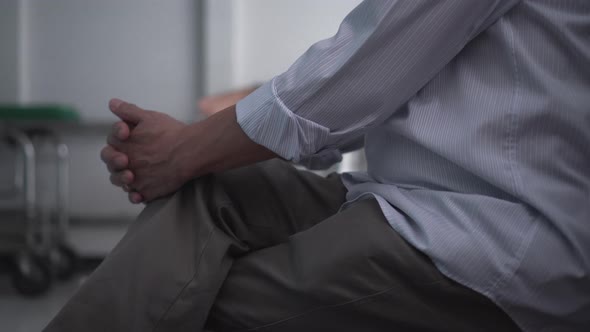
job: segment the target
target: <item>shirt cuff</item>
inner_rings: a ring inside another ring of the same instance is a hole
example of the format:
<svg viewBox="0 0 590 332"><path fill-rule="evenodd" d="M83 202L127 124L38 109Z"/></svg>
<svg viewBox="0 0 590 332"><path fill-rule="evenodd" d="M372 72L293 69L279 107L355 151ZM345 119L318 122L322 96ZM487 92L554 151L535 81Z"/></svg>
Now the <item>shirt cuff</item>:
<svg viewBox="0 0 590 332"><path fill-rule="evenodd" d="M249 138L255 142L264 146L283 158L297 163L302 159L318 153L325 155L328 151L337 149L325 149L330 132L328 128L299 116L286 107L277 94L273 79L263 85L251 94L239 102L236 107L237 122Z"/></svg>
<svg viewBox="0 0 590 332"><path fill-rule="evenodd" d="M298 164L310 170L325 170L342 161L342 153L338 150L330 149L328 150L322 150L321 152L308 156L302 157Z"/></svg>

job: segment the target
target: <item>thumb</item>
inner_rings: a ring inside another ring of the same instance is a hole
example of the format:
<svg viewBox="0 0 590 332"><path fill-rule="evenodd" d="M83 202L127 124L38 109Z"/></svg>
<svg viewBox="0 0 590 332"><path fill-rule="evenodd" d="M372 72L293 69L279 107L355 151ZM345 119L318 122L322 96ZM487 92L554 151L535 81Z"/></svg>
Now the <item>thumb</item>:
<svg viewBox="0 0 590 332"><path fill-rule="evenodd" d="M128 103L116 98L109 100L109 109L118 117L124 121L133 124L137 124L141 121L144 110L140 108L133 104Z"/></svg>

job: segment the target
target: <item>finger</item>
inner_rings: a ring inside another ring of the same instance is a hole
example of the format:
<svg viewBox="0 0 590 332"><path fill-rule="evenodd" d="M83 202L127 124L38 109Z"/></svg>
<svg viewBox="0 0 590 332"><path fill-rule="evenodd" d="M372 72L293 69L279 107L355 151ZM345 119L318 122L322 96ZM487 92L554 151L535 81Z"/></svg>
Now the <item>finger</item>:
<svg viewBox="0 0 590 332"><path fill-rule="evenodd" d="M100 159L106 164L112 157L116 152L112 146L108 145L101 150L100 155Z"/></svg>
<svg viewBox="0 0 590 332"><path fill-rule="evenodd" d="M121 171L127 169L129 166L129 161L128 157L124 154L120 153L118 153L108 162L107 163L107 167L110 173Z"/></svg>
<svg viewBox="0 0 590 332"><path fill-rule="evenodd" d="M121 150L122 148L122 144L125 143L121 141L113 135L111 134L110 133L107 137L106 141L107 145L111 146L112 147L117 150L117 149Z"/></svg>
<svg viewBox="0 0 590 332"><path fill-rule="evenodd" d="M121 153L115 149L115 148L110 145L107 145L101 150L100 155L101 160L105 163L110 162L111 159Z"/></svg>
<svg viewBox="0 0 590 332"><path fill-rule="evenodd" d="M130 126L126 123L122 121L120 121L113 124L110 135L120 141L124 141L128 139L130 134Z"/></svg>
<svg viewBox="0 0 590 332"><path fill-rule="evenodd" d="M116 186L122 187L126 187L134 181L134 173L129 170L125 170L123 171L111 173L110 178L111 183Z"/></svg>
<svg viewBox="0 0 590 332"><path fill-rule="evenodd" d="M117 116L124 121L132 124L136 124L140 122L145 111L133 104L127 103L119 99L115 98L109 101L109 109Z"/></svg>
<svg viewBox="0 0 590 332"><path fill-rule="evenodd" d="M142 195L137 192L130 192L128 195L129 201L134 204L138 204L144 201Z"/></svg>
<svg viewBox="0 0 590 332"><path fill-rule="evenodd" d="M110 172L119 171L128 168L129 160L126 154L118 151L111 146L107 144L101 151L100 155L101 159L107 166Z"/></svg>
<svg viewBox="0 0 590 332"><path fill-rule="evenodd" d="M106 165L110 173L121 171L127 169L129 165L129 158L123 153L119 152L108 145L107 147L105 147L101 153L101 158Z"/></svg>

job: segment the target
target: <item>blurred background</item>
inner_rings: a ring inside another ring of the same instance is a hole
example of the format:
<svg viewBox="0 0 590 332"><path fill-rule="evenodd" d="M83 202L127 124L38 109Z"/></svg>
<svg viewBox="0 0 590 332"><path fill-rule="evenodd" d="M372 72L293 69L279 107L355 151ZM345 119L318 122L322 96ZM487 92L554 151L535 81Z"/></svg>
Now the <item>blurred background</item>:
<svg viewBox="0 0 590 332"><path fill-rule="evenodd" d="M116 119L107 109L107 101L113 97L125 99L144 108L165 112L185 122L198 121L223 105L226 92L239 91L229 98L239 99L253 87L282 72L314 42L333 35L344 16L361 1L359 0L25 0L1 0L0 8L0 332L40 331L92 270L120 239L128 225L143 207L129 204L126 195L110 185L107 172L98 156L111 125Z"/></svg>

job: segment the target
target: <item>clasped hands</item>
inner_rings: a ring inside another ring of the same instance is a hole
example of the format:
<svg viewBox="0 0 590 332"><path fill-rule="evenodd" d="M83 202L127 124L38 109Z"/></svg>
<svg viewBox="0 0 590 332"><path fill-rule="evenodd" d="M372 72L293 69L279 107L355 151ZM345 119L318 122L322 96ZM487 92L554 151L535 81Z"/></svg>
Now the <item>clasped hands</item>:
<svg viewBox="0 0 590 332"><path fill-rule="evenodd" d="M179 151L181 144L181 138L188 125L162 113L142 109L134 105L118 99L112 99L109 103L109 109L122 120L115 123L107 139L107 145L101 150L101 159L106 165L110 174L110 180L113 185L123 188L128 194L129 200L135 204L151 201L174 192L189 180L183 168Z"/></svg>

